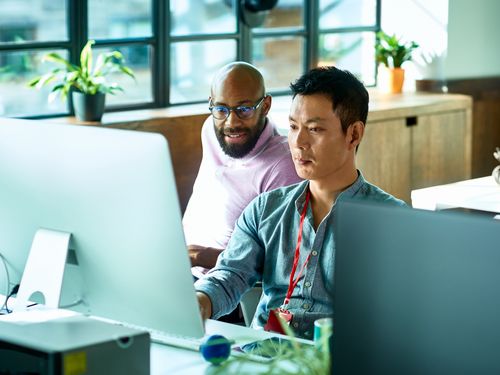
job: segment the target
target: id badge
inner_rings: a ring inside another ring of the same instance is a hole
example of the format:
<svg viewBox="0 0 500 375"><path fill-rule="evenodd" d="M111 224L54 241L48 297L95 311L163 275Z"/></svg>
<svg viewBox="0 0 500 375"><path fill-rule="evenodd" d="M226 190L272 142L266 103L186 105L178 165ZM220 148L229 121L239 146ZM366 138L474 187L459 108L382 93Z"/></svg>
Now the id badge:
<svg viewBox="0 0 500 375"><path fill-rule="evenodd" d="M293 316L291 312L285 309L281 308L277 308L270 311L268 320L265 325L264 330L278 333L283 334L287 334L283 329L278 316L287 324L290 324L291 320L292 320Z"/></svg>

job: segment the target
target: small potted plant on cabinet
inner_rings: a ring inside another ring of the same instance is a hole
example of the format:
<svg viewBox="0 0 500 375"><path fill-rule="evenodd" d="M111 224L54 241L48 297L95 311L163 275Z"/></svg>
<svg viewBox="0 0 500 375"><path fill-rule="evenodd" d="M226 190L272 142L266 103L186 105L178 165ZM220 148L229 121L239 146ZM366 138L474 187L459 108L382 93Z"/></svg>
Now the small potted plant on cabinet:
<svg viewBox="0 0 500 375"><path fill-rule="evenodd" d="M404 81L404 70L402 66L403 63L412 59L412 52L420 46L414 41L404 43L395 35L389 35L382 31L377 32L376 55L376 59L377 65L382 64L386 71L381 71L386 74L385 91L393 93L401 93Z"/></svg>
<svg viewBox="0 0 500 375"><path fill-rule="evenodd" d="M80 55L80 65L73 64L56 53L48 53L41 60L56 63L58 67L43 75L35 78L28 83L29 86L39 89L43 86L51 83L55 84L48 98L49 103L59 96L64 100L71 92L74 112L77 119L83 121L100 121L105 108L105 94L114 94L124 90L115 82L107 82L106 77L112 72L121 72L135 79L133 71L125 65L123 55L118 51L104 52L98 55L94 64L93 58L92 45L96 42L90 39L83 48Z"/></svg>

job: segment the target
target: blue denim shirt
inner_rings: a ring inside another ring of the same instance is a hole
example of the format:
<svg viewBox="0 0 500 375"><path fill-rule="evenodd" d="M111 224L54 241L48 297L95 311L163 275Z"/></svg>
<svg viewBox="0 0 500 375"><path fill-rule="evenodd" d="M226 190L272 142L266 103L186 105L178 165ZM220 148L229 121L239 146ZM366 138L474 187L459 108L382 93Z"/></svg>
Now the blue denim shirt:
<svg viewBox="0 0 500 375"><path fill-rule="evenodd" d="M252 323L253 328L263 328L267 322L269 311L282 305L288 288L297 240L299 224L309 181L304 181L297 184L277 189L261 194L250 203L239 218L227 247L219 256L216 267L195 283L195 289L208 295L212 303L212 318L217 318L232 311L237 305L242 295L258 281L263 282L263 293ZM336 214L335 203L315 232L310 204L304 221L299 263L295 276L310 253L310 259L293 293L287 308L293 315L291 326L297 336L311 339L313 335L313 326L316 319L333 315L332 292L335 254L334 235L334 222ZM338 196L337 201L347 199L361 199L402 206L404 203L364 180L363 176L359 172L358 180Z"/></svg>

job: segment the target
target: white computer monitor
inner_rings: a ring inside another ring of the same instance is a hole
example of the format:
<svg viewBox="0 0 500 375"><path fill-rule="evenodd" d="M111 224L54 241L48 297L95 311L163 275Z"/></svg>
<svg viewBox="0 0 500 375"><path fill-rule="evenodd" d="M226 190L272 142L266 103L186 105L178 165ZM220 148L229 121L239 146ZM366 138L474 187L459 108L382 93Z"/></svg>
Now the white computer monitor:
<svg viewBox="0 0 500 375"><path fill-rule="evenodd" d="M0 292L6 291L20 281L34 235L41 228L71 233L70 246L77 258L78 265L66 264L60 304L64 306L83 300L72 308L90 314L176 334L195 337L203 336L203 325L197 304L181 222L181 214L168 146L165 138L159 134L90 126L61 125L38 121L0 119L0 252L7 262L11 285L7 285L3 267L0 267Z"/></svg>
<svg viewBox="0 0 500 375"><path fill-rule="evenodd" d="M500 221L472 214L427 211L358 202L340 202L337 210L334 308L333 374L500 374L500 241Z"/></svg>

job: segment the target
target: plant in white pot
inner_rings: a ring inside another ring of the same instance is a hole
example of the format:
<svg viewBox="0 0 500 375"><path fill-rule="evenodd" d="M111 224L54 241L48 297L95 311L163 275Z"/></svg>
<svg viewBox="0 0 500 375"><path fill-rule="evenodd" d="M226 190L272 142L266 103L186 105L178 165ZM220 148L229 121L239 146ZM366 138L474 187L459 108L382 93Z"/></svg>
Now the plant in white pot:
<svg viewBox="0 0 500 375"><path fill-rule="evenodd" d="M404 70L402 67L403 63L412 59L412 52L420 46L414 41L404 43L395 35L389 35L382 31L377 32L377 42L375 48L377 64L382 64L386 69L386 86L385 91L393 93L401 93L404 80Z"/></svg>
<svg viewBox="0 0 500 375"><path fill-rule="evenodd" d="M125 65L123 55L118 51L104 52L99 54L94 64L92 45L96 42L90 39L83 48L80 55L80 65L73 64L56 53L48 53L41 60L55 63L58 67L47 73L31 80L27 85L38 89L48 84L54 84L48 99L51 103L58 95L64 100L71 92L75 116L82 121L100 121L104 110L106 94L112 94L124 90L115 82L108 82L106 78L110 73L119 72L135 78L133 71Z"/></svg>

